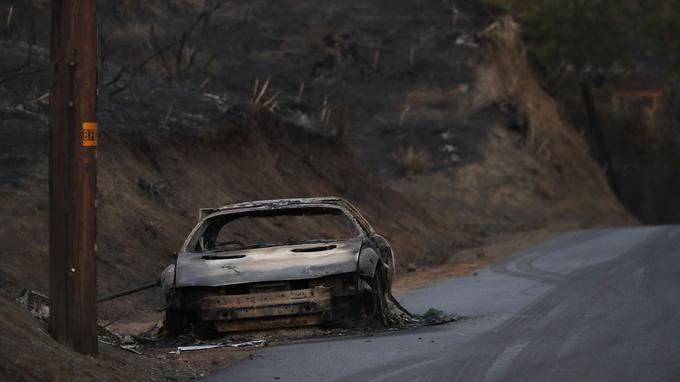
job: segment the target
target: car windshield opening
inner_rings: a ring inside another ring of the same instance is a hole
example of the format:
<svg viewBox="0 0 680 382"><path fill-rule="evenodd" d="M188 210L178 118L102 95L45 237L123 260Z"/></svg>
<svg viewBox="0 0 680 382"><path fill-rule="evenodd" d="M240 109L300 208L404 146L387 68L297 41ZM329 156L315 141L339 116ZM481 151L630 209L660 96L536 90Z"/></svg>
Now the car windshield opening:
<svg viewBox="0 0 680 382"><path fill-rule="evenodd" d="M206 220L202 229L198 231L190 249L196 252L219 252L308 243L319 243L351 239L360 233L356 226L348 215L342 209L325 207L304 207L283 209L251 211L219 215Z"/></svg>

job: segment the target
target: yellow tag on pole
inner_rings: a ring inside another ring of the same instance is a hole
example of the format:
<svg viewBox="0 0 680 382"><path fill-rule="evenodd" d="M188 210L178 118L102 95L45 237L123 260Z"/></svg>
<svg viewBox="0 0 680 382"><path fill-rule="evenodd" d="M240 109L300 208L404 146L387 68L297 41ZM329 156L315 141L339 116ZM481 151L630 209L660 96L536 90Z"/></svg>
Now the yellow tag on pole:
<svg viewBox="0 0 680 382"><path fill-rule="evenodd" d="M82 146L91 147L97 147L97 122L83 122Z"/></svg>

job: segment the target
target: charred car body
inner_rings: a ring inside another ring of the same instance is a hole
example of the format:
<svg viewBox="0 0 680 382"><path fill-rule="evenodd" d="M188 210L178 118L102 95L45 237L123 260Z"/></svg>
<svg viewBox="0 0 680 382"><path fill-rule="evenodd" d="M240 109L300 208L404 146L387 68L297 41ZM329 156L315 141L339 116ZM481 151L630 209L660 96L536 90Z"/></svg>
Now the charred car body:
<svg viewBox="0 0 680 382"><path fill-rule="evenodd" d="M386 240L380 236L351 204L341 198L308 198L259 201L228 205L220 208L200 210L199 221L178 253L176 264L168 266L161 275L161 285L166 298L166 330L171 334L192 328L220 332L226 332L312 325L366 315L381 318L386 297L389 293L394 269L393 252Z"/></svg>

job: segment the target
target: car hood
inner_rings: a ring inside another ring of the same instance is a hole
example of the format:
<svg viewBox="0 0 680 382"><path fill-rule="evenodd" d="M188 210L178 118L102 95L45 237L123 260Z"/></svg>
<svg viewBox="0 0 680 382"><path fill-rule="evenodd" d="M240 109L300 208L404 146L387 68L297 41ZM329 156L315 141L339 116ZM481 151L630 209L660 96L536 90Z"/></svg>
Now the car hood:
<svg viewBox="0 0 680 382"><path fill-rule="evenodd" d="M329 275L353 272L357 271L358 258L363 238L354 238L349 240L330 242L303 244L213 253L180 253L176 264L175 287L202 286L222 286L256 282L318 278Z"/></svg>

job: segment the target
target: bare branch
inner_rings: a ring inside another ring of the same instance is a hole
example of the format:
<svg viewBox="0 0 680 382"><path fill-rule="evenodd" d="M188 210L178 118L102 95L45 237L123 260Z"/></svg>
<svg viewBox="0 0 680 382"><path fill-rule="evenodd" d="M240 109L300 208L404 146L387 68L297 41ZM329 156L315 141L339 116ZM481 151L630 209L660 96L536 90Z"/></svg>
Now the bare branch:
<svg viewBox="0 0 680 382"><path fill-rule="evenodd" d="M177 41L167 45L146 58L143 62L138 65L132 73L124 85L113 91L108 95L112 97L116 94L125 90L130 84L138 73L153 59L163 54L168 50L176 45L177 45ZM118 73L121 75L123 73ZM116 76L119 78L121 76ZM123 72L123 69L120 70Z"/></svg>
<svg viewBox="0 0 680 382"><path fill-rule="evenodd" d="M10 80L24 76L36 74L42 72L46 71L41 69L35 69L37 70L25 71L21 71L17 73L11 74L4 78L0 78L0 84L1 84Z"/></svg>

